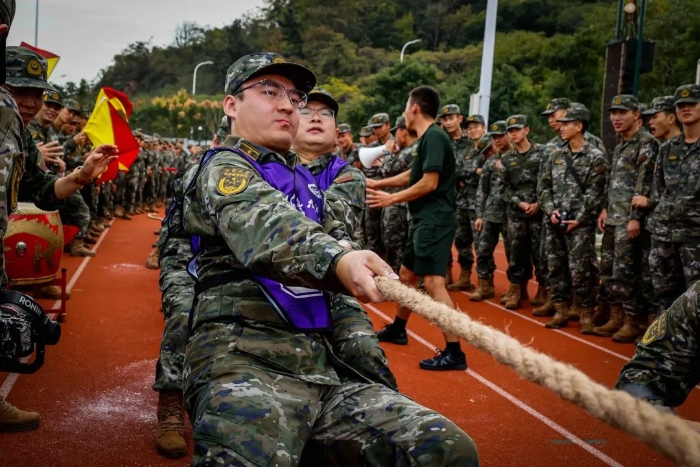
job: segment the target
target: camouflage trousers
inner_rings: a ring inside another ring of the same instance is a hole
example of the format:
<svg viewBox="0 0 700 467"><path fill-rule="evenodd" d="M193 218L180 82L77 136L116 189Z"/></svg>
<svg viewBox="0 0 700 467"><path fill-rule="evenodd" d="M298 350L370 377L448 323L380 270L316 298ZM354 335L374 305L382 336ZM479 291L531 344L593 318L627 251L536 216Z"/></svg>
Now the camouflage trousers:
<svg viewBox="0 0 700 467"><path fill-rule="evenodd" d="M495 223L484 220L477 245L477 274L479 279L492 279L496 267L493 254L498 244L500 235L503 235L506 248L506 254L509 258L509 246L507 240L507 234L504 223Z"/></svg>
<svg viewBox="0 0 700 467"><path fill-rule="evenodd" d="M156 199L157 186L156 185L156 177L153 175L149 175L144 185L143 192L143 201L147 204L155 203Z"/></svg>
<svg viewBox="0 0 700 467"><path fill-rule="evenodd" d="M533 266L537 282L541 285L545 286L545 280L542 271L540 260L540 250L542 226L542 213L531 217L519 217L509 216L507 220L507 236L510 247L509 263L507 272L508 280L513 284L524 284L532 278Z"/></svg>
<svg viewBox="0 0 700 467"><path fill-rule="evenodd" d="M125 188L123 206L126 211L132 210L134 204L140 202L140 195L142 192L142 188L140 186L143 175L140 170L140 165L134 163L130 168L125 177Z"/></svg>
<svg viewBox="0 0 700 467"><path fill-rule="evenodd" d="M628 237L626 224L618 226L606 226L601 247L600 274L601 284L599 298L605 300L614 305L620 305L624 313L633 316L645 316L654 310L653 288L648 266L648 259L650 240L648 232L642 231L641 235L633 240Z"/></svg>
<svg viewBox="0 0 700 467"><path fill-rule="evenodd" d="M164 200L169 194L170 190L170 186L172 182L173 178L171 172L163 171L159 176L158 190L156 194L157 199Z"/></svg>
<svg viewBox="0 0 700 467"><path fill-rule="evenodd" d="M248 324L234 323L206 323L199 326L187 349L185 391L186 404L193 426L195 448L191 466L294 466L298 465L445 466L478 466L478 455L474 442L451 421L383 385L366 383L344 376L338 385L313 383L290 374L283 368L277 368L257 356L239 350L246 334L240 329Z"/></svg>
<svg viewBox="0 0 700 467"><path fill-rule="evenodd" d="M658 305L658 313L662 312L669 308L674 301L679 297L700 278L700 239L694 242L669 242L656 239L652 239L652 244L649 259L649 264L652 274L653 285Z"/></svg>
<svg viewBox="0 0 700 467"><path fill-rule="evenodd" d="M99 185L99 189L97 214L101 217L105 217L110 214L113 209L113 195L112 191L113 183L114 182L110 181Z"/></svg>
<svg viewBox="0 0 700 467"><path fill-rule="evenodd" d="M384 258L385 254L382 236L382 208L366 208L364 212L364 230L366 242L365 249L372 251Z"/></svg>
<svg viewBox="0 0 700 467"><path fill-rule="evenodd" d="M162 300L162 306L165 319L165 326L162 337L159 357L156 366L156 379L152 388L157 391L183 391L183 377L184 359L189 333L188 326L189 314L192 306L195 286L194 281L185 273L179 277L178 283L170 285L163 291Z"/></svg>
<svg viewBox="0 0 700 467"><path fill-rule="evenodd" d="M595 226L581 226L565 235L560 228L547 225L547 247L550 289L552 290L552 302L570 301L573 294L573 299L580 307L592 307L596 305L596 295L595 291L598 279L598 266L591 261L591 255L595 253Z"/></svg>
<svg viewBox="0 0 700 467"><path fill-rule="evenodd" d="M96 185L93 183L89 183L80 189L79 192L83 198L89 210L90 216L92 218L96 217L97 208L97 204Z"/></svg>
<svg viewBox="0 0 700 467"><path fill-rule="evenodd" d="M63 206L59 210L59 214L61 218L62 224L78 227L80 229L76 237L81 238L85 236L90 223L90 210L80 192L76 192L69 196L65 201Z"/></svg>
<svg viewBox="0 0 700 467"><path fill-rule="evenodd" d="M475 210L462 207L458 207L456 212L457 216L457 229L454 242L455 247L458 253L458 262L463 271L471 271L474 264L474 245L478 244L480 234L474 227L474 223L476 219L476 214Z"/></svg>
<svg viewBox="0 0 700 467"><path fill-rule="evenodd" d="M125 199L126 185L126 173L120 171L114 181L115 189L113 195L112 203L114 207L119 206L124 206Z"/></svg>
<svg viewBox="0 0 700 467"><path fill-rule="evenodd" d="M408 208L404 205L393 205L382 209L382 236L384 247L386 254L386 261L397 274L400 269L407 237L408 233Z"/></svg>
<svg viewBox="0 0 700 467"><path fill-rule="evenodd" d="M541 226L540 245L539 250L540 272L543 282L539 283L544 286L548 289L550 288L549 275L548 263L547 258L547 235L548 237L547 219L545 215L543 215Z"/></svg>

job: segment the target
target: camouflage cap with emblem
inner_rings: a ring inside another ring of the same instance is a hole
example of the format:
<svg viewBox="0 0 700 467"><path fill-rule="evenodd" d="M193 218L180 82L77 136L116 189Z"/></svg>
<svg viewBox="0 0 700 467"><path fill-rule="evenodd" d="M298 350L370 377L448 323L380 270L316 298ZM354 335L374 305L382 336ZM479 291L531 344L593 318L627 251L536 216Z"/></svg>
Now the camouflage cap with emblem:
<svg viewBox="0 0 700 467"><path fill-rule="evenodd" d="M372 129L367 126L363 126L360 132L360 136L363 137L368 137L372 135L373 134Z"/></svg>
<svg viewBox="0 0 700 467"><path fill-rule="evenodd" d="M14 87L23 88L37 88L52 91L56 90L47 81L47 63L45 59L33 51L22 47L13 46L6 48L6 84Z"/></svg>
<svg viewBox="0 0 700 467"><path fill-rule="evenodd" d="M459 106L456 104L449 104L442 107L438 115L438 119L448 115L452 115L454 114L459 115L461 114Z"/></svg>
<svg viewBox="0 0 700 467"><path fill-rule="evenodd" d="M526 116L522 114L518 114L512 116L508 118L507 123L507 130L514 128L520 129L524 128L528 125Z"/></svg>
<svg viewBox="0 0 700 467"><path fill-rule="evenodd" d="M337 130L338 134L351 133L352 131L350 125L346 123L342 123L338 125Z"/></svg>
<svg viewBox="0 0 700 467"><path fill-rule="evenodd" d="M406 129L406 120L405 116L398 116L394 125L390 130L391 134L395 134L396 130L399 129Z"/></svg>
<svg viewBox="0 0 700 467"><path fill-rule="evenodd" d="M572 106L566 110L566 113L560 118L556 120L559 122L563 122L580 121L586 123L590 122L590 113L586 107L581 104L576 103L572 103ZM575 106L574 104L579 104Z"/></svg>
<svg viewBox="0 0 700 467"><path fill-rule="evenodd" d="M52 91L46 90L43 95L43 99L45 103L51 103L59 105L61 107L63 107L63 105L61 97L58 91Z"/></svg>
<svg viewBox="0 0 700 467"><path fill-rule="evenodd" d="M639 101L637 97L633 95L626 94L614 96L612 100L612 104L608 110L610 111L615 110L634 111L639 110Z"/></svg>
<svg viewBox="0 0 700 467"><path fill-rule="evenodd" d="M390 122L389 114L385 113L379 113L372 116L367 123L367 127L370 128L378 127Z"/></svg>
<svg viewBox="0 0 700 467"><path fill-rule="evenodd" d="M547 116L559 110L565 109L569 108L571 103L570 99L566 98L556 98L549 101L546 107L546 110L541 113L542 116Z"/></svg>
<svg viewBox="0 0 700 467"><path fill-rule="evenodd" d="M471 123L485 124L485 120L483 116L478 114L472 114L474 115L469 115L466 119L466 123L467 125Z"/></svg>
<svg viewBox="0 0 700 467"><path fill-rule="evenodd" d="M675 105L683 103L696 103L700 102L700 85L696 84L691 84L687 85L683 85L678 88L677 89L674 95L675 101Z"/></svg>
<svg viewBox="0 0 700 467"><path fill-rule="evenodd" d="M489 133L487 133L478 140L476 144L477 155L481 155L492 145L493 141L492 135Z"/></svg>
<svg viewBox="0 0 700 467"><path fill-rule="evenodd" d="M663 111L671 113L675 113L675 100L674 96L662 96L653 99L651 106L647 110L643 112L645 116L646 115L650 116Z"/></svg>
<svg viewBox="0 0 700 467"><path fill-rule="evenodd" d="M506 134L507 130L507 124L505 120L501 120L495 122L489 126L489 134L493 136L494 135L500 136Z"/></svg>
<svg viewBox="0 0 700 467"><path fill-rule="evenodd" d="M334 113L337 116L339 105L330 92L323 88L317 86L312 89L308 94L308 101L315 101L324 104L330 108Z"/></svg>
<svg viewBox="0 0 700 467"><path fill-rule="evenodd" d="M68 110L76 112L77 114L81 114L82 113L82 109L77 101L71 99L65 98L67 99L63 99L62 103L64 108Z"/></svg>
<svg viewBox="0 0 700 467"><path fill-rule="evenodd" d="M265 52L259 52L243 56L230 66L227 72L225 82L225 93L229 95L235 93L241 86L245 82L255 77L267 74L277 74L285 77L292 81L297 89L305 93L307 93L312 90L316 83L316 77L312 71L301 65L286 61L283 56L275 53Z"/></svg>

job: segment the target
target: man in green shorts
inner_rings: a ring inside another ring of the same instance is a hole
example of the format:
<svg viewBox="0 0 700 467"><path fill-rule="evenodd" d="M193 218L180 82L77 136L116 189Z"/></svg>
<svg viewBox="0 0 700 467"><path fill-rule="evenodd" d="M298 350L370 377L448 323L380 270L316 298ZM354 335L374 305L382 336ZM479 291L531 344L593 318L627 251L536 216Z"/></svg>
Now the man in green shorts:
<svg viewBox="0 0 700 467"><path fill-rule="evenodd" d="M384 207L401 202L407 202L412 221L399 274L402 282L415 286L418 280L418 276L422 276L426 292L434 299L455 308L446 288L445 275L457 226L455 200L455 157L452 143L447 135L435 122L440 104L440 96L437 90L428 86L419 86L411 91L405 110L406 124L408 131L415 131L418 136L417 153L410 170L390 178L367 181L368 190L367 201L370 207ZM438 352L435 357L420 361L420 368L427 370L463 370L467 368L466 358L460 347L459 338L445 333L446 349ZM409 309L399 306L394 322L377 333L379 341L407 345L406 325L411 313ZM407 187L405 190L390 194L376 188Z"/></svg>

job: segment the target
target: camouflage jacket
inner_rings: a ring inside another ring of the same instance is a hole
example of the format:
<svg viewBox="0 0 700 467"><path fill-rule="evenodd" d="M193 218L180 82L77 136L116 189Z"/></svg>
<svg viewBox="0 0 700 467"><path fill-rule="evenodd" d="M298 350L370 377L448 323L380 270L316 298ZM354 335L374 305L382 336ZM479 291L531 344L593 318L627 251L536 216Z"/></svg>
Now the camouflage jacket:
<svg viewBox="0 0 700 467"><path fill-rule="evenodd" d="M411 144L411 145L401 149L398 153L386 156L380 170L381 178L387 178L398 175L407 171L411 170L413 160L416 155L418 139ZM394 187L383 190L389 193L395 193L402 190L402 188L397 187ZM395 205L407 208L407 203L406 202Z"/></svg>
<svg viewBox="0 0 700 467"><path fill-rule="evenodd" d="M456 170L456 204L458 208L476 210L476 200L479 183L481 176L476 172L484 166L485 159L475 148L472 140L465 136L458 140L452 140L455 144Z"/></svg>
<svg viewBox="0 0 700 467"><path fill-rule="evenodd" d="M631 203L633 196L638 195L648 197L650 193L654 167L659 147L659 142L644 130L640 130L628 140L620 142L613 151L612 165L607 185L606 196L603 206L607 208L607 215L606 224L616 226L627 225L630 219L642 221L647 209L632 208Z"/></svg>
<svg viewBox="0 0 700 467"><path fill-rule="evenodd" d="M537 189L541 169L546 152L544 147L533 142L527 152L521 154L514 148L502 156L499 188L501 196L507 207L507 217L526 218L530 217L517 206L522 202L531 203L538 202Z"/></svg>
<svg viewBox="0 0 700 467"><path fill-rule="evenodd" d="M700 382L700 343L697 338L700 334L700 311L698 307L698 294L700 294L700 282L696 282L663 313L648 328L642 340L637 346L635 355L622 369L616 384L616 389L623 389L640 398L655 400L666 406L676 407L681 405L695 386Z"/></svg>
<svg viewBox="0 0 700 467"><path fill-rule="evenodd" d="M350 165L346 165L340 172L325 192L325 197L335 219L345 225L345 230L353 241L364 247L365 243L363 225L366 189L365 177L360 170ZM327 166L332 154L317 158L307 165L307 169L315 176L321 173Z"/></svg>
<svg viewBox="0 0 700 467"><path fill-rule="evenodd" d="M381 173L381 167L374 166L368 169L363 166L362 171L367 179L371 179L378 180L382 178ZM373 148L383 146L383 143L379 142L380 141L376 141L366 146L369 148ZM358 158L359 156L359 148L358 150ZM385 155L382 157L386 157L386 153Z"/></svg>
<svg viewBox="0 0 700 467"><path fill-rule="evenodd" d="M0 214L0 235L4 236L7 231L8 223L8 216L16 209L18 200L24 200L32 202L40 209L48 211L54 210L61 206L61 202L56 198L54 185L56 180L54 176L40 169L36 155L27 155L24 151L25 140L31 140L31 136L24 127L15 101L4 89L0 87L0 166ZM7 282L5 272L4 251L0 255L0 271L3 287Z"/></svg>
<svg viewBox="0 0 700 467"><path fill-rule="evenodd" d="M492 156L485 161L478 187L476 199L476 217L492 223L502 223L506 221L505 210L505 205L499 193L500 173L497 167L501 161L501 155L497 154Z"/></svg>
<svg viewBox="0 0 700 467"><path fill-rule="evenodd" d="M45 143L54 142L59 140L57 130L51 123L45 128L42 126L39 120L35 118L27 127L34 141L38 143L40 142Z"/></svg>
<svg viewBox="0 0 700 467"><path fill-rule="evenodd" d="M584 134L584 140L607 155L607 151L601 138L598 137L586 131ZM558 135L548 142L547 145L551 145L559 147L563 146L566 142L561 138L562 137Z"/></svg>
<svg viewBox="0 0 700 467"><path fill-rule="evenodd" d="M649 206L653 209L652 218L652 236L660 240L673 242L696 241L700 238L700 141L690 144L685 143L684 136L680 134L664 143L660 148L653 177L652 188Z"/></svg>
<svg viewBox="0 0 700 467"><path fill-rule="evenodd" d="M551 153L543 168L538 187L538 197L542 209L547 216L557 209L560 213L567 212L570 220L576 220L581 225L594 226L604 198L607 166L606 158L602 151L593 147L590 143L584 142L581 152L573 154L568 144L558 148ZM568 168L567 157L582 185L580 187Z"/></svg>

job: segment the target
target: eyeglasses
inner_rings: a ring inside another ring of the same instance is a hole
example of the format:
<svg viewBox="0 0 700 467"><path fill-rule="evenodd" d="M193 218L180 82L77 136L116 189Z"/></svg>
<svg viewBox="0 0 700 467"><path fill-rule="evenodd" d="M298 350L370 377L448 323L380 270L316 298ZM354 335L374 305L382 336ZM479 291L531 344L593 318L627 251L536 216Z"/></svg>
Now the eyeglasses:
<svg viewBox="0 0 700 467"><path fill-rule="evenodd" d="M332 109L324 108L316 109L305 107L300 110L300 117L307 119L313 118L314 114L318 114L321 119L325 120L329 120L335 118L335 113Z"/></svg>
<svg viewBox="0 0 700 467"><path fill-rule="evenodd" d="M247 87L238 90L231 95L235 95L259 85L264 85L266 95L271 98L277 100L282 100L286 94L288 96L290 101L293 106L301 108L305 107L307 100L307 96L304 92L294 89L288 89L278 82L266 79L264 79Z"/></svg>

